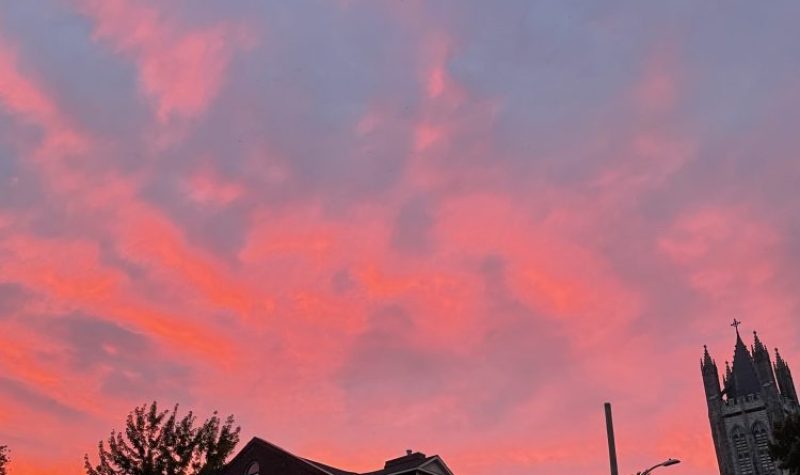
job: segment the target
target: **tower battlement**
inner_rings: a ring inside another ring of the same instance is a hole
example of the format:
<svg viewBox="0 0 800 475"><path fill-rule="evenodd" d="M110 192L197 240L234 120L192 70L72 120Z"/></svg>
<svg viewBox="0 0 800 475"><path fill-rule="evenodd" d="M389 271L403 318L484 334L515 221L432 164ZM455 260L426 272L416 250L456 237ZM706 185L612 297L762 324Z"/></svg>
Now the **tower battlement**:
<svg viewBox="0 0 800 475"><path fill-rule="evenodd" d="M751 394L736 398L728 399L723 399L722 403L723 407L730 410L726 412L725 408L722 413L733 413L744 410L745 411L758 407L763 407L764 403L759 394Z"/></svg>

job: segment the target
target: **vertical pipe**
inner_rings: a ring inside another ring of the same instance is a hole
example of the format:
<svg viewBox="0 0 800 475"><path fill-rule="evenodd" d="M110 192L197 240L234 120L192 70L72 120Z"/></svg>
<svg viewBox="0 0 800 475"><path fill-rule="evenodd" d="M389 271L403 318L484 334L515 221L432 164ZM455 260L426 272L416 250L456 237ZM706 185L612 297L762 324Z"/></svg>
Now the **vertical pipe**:
<svg viewBox="0 0 800 475"><path fill-rule="evenodd" d="M617 458L615 443L611 407L611 403L605 402L605 414L607 433L609 451L609 455L611 475L619 475L618 469Z"/></svg>

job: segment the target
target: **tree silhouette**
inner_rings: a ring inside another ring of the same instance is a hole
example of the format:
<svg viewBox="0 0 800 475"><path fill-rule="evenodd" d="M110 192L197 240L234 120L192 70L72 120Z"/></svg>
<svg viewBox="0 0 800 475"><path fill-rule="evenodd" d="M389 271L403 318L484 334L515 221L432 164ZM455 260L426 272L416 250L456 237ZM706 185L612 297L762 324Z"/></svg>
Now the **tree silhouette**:
<svg viewBox="0 0 800 475"><path fill-rule="evenodd" d="M101 440L98 445L98 465L92 465L87 454L84 458L84 465L87 475L210 475L221 469L238 442L240 427L234 427L234 417L229 415L223 424L216 413L195 428L196 419L191 411L180 420L177 415L178 404L170 411L159 411L155 401L148 408L147 404L135 408L127 417L124 433L113 431L107 440L108 448Z"/></svg>
<svg viewBox="0 0 800 475"><path fill-rule="evenodd" d="M8 452L7 446L3 445L0 445L0 475L7 475L7 465L9 461Z"/></svg>
<svg viewBox="0 0 800 475"><path fill-rule="evenodd" d="M776 424L773 431L773 442L770 443L769 448L771 456L779 462L779 467L784 470L788 470L790 475L800 475L800 414L797 413L788 414L783 421Z"/></svg>

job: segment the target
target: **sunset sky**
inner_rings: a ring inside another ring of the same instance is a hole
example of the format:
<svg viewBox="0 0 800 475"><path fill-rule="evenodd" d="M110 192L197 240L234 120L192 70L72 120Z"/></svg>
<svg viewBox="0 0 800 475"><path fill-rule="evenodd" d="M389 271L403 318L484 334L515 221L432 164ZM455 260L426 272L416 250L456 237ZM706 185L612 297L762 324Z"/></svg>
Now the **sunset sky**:
<svg viewBox="0 0 800 475"><path fill-rule="evenodd" d="M457 475L603 474L608 470L602 402L613 402L622 473L629 474L672 456L684 461L662 473L701 475L717 473L698 364L705 343L720 365L732 357L735 335L728 323L737 316L749 344L753 330L800 372L800 52L800 4L794 1L667 1L171 0L0 0L0 443L11 447L12 474L82 474L82 460L135 406L149 401L236 416L244 442L256 435L306 457L351 470L372 470L409 449L440 454Z"/></svg>

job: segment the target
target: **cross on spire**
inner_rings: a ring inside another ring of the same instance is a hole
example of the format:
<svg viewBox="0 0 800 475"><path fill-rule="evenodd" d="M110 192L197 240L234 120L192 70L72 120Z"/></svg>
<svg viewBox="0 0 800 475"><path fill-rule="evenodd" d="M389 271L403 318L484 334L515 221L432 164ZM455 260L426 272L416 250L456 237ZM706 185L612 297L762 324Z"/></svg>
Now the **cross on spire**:
<svg viewBox="0 0 800 475"><path fill-rule="evenodd" d="M731 326L735 328L738 336L739 330L738 332L738 328L742 323L743 322L736 320L738 319L734 318L732 323Z"/></svg>

